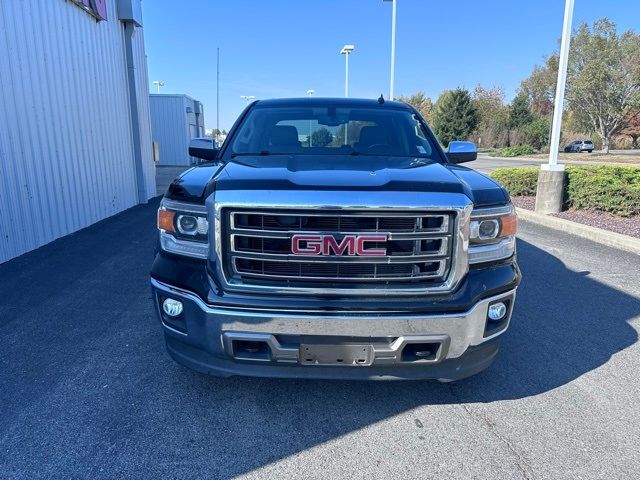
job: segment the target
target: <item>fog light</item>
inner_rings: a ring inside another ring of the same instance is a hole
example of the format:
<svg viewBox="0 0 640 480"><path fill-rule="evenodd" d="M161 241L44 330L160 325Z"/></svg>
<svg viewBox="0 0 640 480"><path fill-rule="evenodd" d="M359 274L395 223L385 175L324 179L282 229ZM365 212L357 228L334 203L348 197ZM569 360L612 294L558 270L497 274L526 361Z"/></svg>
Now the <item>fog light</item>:
<svg viewBox="0 0 640 480"><path fill-rule="evenodd" d="M183 305L180 301L170 298L166 298L163 303L163 310L168 316L175 317L179 316L183 311Z"/></svg>
<svg viewBox="0 0 640 480"><path fill-rule="evenodd" d="M507 311L507 306L502 302L498 302L489 306L488 311L488 317L490 320L497 321L501 320L506 315Z"/></svg>

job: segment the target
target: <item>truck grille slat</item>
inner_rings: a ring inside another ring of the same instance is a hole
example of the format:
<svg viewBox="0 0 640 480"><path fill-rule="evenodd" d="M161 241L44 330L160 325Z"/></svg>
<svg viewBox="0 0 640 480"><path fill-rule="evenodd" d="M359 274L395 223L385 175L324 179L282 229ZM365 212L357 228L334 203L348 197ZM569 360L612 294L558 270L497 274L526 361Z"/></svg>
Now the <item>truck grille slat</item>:
<svg viewBox="0 0 640 480"><path fill-rule="evenodd" d="M455 212L359 211L339 212L310 210L265 211L225 209L222 216L224 236L223 253L223 267L227 276L237 284L320 288L328 286L336 286L346 291L366 285L370 288L404 285L427 287L443 284L450 270L454 239ZM367 248L384 250L384 255L371 256L339 255L335 251L322 255L295 255L292 251L292 236L297 235L329 235L339 242L347 235L369 235L380 234L387 238L385 242L369 241Z"/></svg>

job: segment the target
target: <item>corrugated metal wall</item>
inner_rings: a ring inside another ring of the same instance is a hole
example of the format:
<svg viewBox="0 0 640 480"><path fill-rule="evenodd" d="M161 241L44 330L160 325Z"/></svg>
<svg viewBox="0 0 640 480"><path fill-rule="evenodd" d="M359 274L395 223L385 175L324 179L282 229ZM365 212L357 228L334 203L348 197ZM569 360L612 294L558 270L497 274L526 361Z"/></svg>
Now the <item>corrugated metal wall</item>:
<svg viewBox="0 0 640 480"><path fill-rule="evenodd" d="M136 85L138 104L139 122L143 163L143 167L147 198L154 196L156 191L155 178L155 162L153 161L152 138L152 129L150 112L149 91L149 86L147 62L143 32L142 28L137 28L133 40L134 55L136 66Z"/></svg>
<svg viewBox="0 0 640 480"><path fill-rule="evenodd" d="M200 114L200 120L196 119L196 113L187 113L187 108L191 108L192 112L196 111L195 100L185 94L151 94L150 99L150 104L152 131L153 140L158 142L160 157L158 164L166 166L190 166L194 160L188 154L188 146L191 138L204 135L204 115ZM203 127L198 129L198 124Z"/></svg>
<svg viewBox="0 0 640 480"><path fill-rule="evenodd" d="M109 21L98 22L75 4L62 0L0 0L0 263L121 211L138 203L124 45L124 27L118 19L114 1L107 2ZM148 108L140 105L141 130L148 136L143 142L144 164L150 175L145 180L149 198L155 194ZM147 99L146 58L137 70L144 93L139 98ZM144 44L140 28L135 43L139 62L144 58Z"/></svg>

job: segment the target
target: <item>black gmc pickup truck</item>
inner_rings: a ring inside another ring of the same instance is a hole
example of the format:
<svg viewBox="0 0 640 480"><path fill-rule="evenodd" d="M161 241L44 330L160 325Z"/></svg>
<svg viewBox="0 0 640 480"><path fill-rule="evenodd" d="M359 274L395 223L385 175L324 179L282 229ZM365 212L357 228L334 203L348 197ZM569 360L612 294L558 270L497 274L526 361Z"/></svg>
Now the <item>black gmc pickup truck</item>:
<svg viewBox="0 0 640 480"><path fill-rule="evenodd" d="M153 296L165 335L168 352L176 361L197 370L218 375L358 379L384 378L458 380L487 368L497 354L499 337L509 326L520 276L515 253L516 216L507 192L491 178L456 164L477 158L475 144L452 141L445 153L418 111L403 103L379 100L305 98L255 101L242 113L219 151L196 139L189 153L209 161L182 174L170 185L158 212L158 247L151 273Z"/></svg>

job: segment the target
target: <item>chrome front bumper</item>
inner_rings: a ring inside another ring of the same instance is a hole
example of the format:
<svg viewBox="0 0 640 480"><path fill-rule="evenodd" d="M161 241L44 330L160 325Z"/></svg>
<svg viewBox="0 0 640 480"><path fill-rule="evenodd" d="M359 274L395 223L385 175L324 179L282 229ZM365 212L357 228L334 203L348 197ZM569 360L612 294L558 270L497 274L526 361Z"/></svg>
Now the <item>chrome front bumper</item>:
<svg viewBox="0 0 640 480"><path fill-rule="evenodd" d="M326 346L347 341L371 345L372 356L367 365L345 365L328 367L337 370L364 369L378 367L388 368L427 367L461 357L469 350L487 343L507 330L510 321L515 297L515 289L481 300L466 312L454 314L378 314L371 312L337 314L333 313L312 313L284 311L231 309L208 305L194 294L151 279L156 305L164 327L170 351L175 358L197 369L209 371L224 370L225 374L262 375L254 371L242 372L245 367L249 370L258 365L274 367L295 367L297 373L283 376L305 376L307 372L319 367L302 364L298 347L309 340ZM183 302L185 327L182 331L167 324L161 311L160 299L170 297ZM401 357L402 348L409 343L430 343L438 345L437 353L428 359L405 363ZM243 358L234 352L234 340L261 341L269 345L270 353L266 358ZM487 311L490 303L510 298L507 316L498 330L494 329L487 335ZM265 376L278 376L272 373Z"/></svg>

